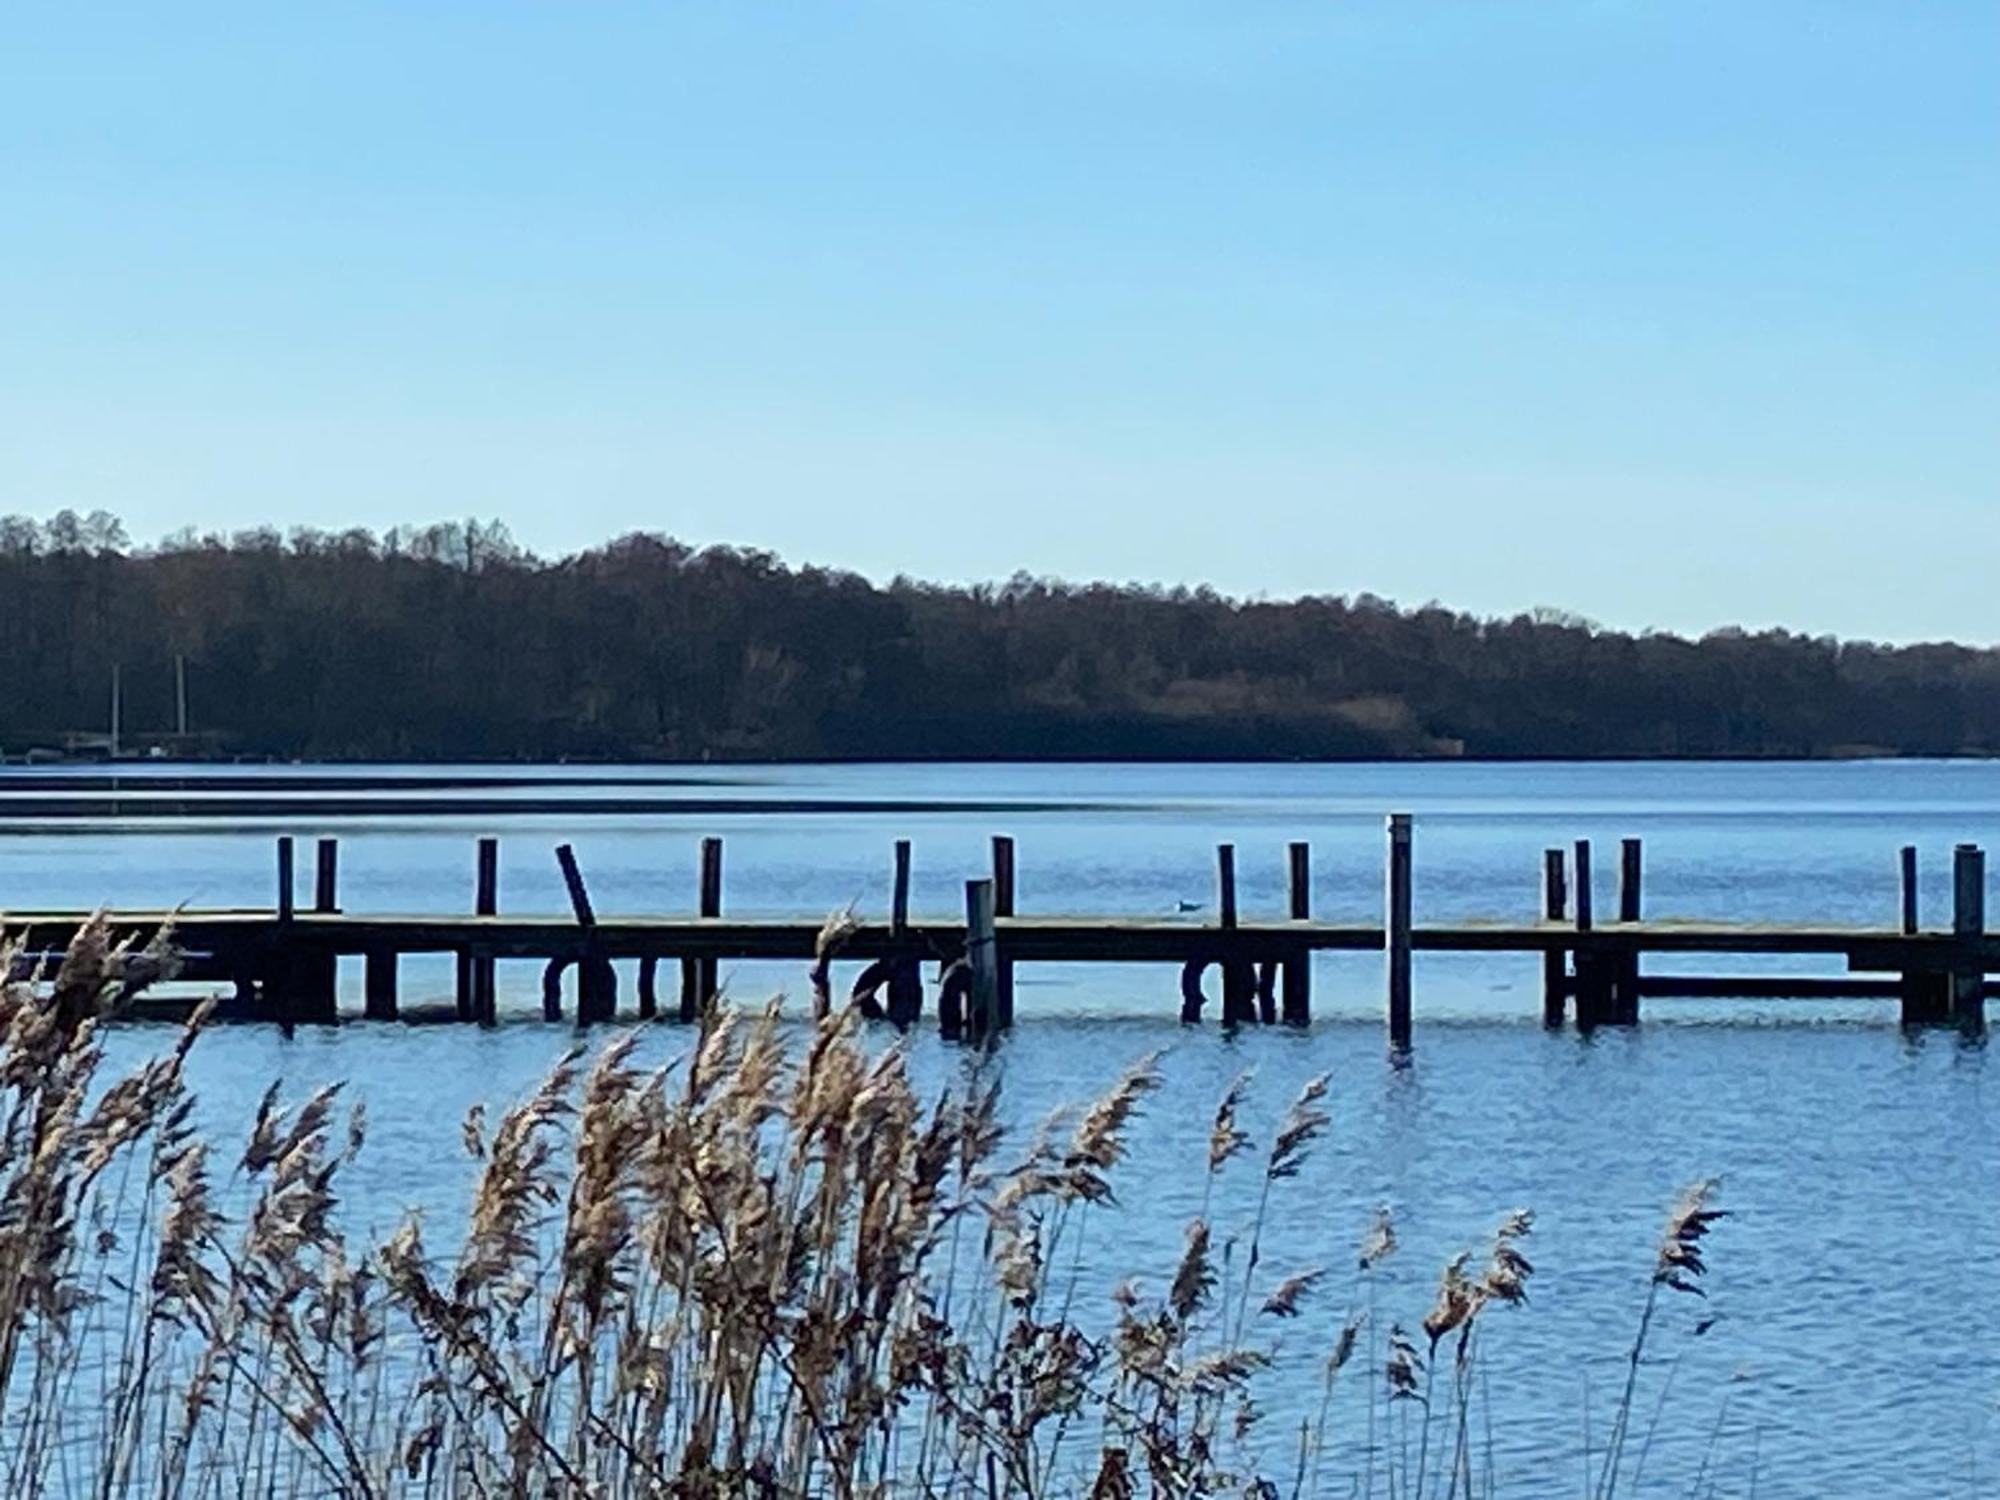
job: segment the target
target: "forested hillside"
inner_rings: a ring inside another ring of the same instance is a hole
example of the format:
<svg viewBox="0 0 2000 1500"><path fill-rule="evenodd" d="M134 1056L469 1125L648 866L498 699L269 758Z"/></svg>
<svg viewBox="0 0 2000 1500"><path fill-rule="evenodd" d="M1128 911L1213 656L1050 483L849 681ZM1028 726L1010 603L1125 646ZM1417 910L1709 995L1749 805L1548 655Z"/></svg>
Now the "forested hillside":
<svg viewBox="0 0 2000 1500"><path fill-rule="evenodd" d="M1368 597L1244 603L1202 591L1016 580L968 590L785 565L764 552L690 547L642 534L552 561L521 553L498 525L455 523L385 535L259 532L132 547L114 517L63 514L46 523L0 520L0 746L14 752L67 731L105 728L112 667L121 668L127 739L173 727L175 657L185 658L191 726L221 752L328 758L1295 757L1939 754L2000 748L2000 654L1950 645L1894 648L1785 634L1623 635L1562 618L1477 619L1436 607L1405 609Z"/></svg>

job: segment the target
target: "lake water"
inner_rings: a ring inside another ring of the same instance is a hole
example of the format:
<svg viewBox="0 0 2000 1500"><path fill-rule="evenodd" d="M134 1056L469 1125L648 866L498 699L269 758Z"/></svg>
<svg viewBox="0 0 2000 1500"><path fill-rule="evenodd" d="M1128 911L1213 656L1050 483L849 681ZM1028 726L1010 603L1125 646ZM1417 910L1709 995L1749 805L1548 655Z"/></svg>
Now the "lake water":
<svg viewBox="0 0 2000 1500"><path fill-rule="evenodd" d="M1891 1005L1649 1001L1642 1028L1585 1039L1542 1031L1534 959L1418 956L1414 1062L1392 1067L1382 1042L1380 960L1332 955L1318 961L1311 1031L1227 1036L1179 1027L1177 974L1169 968L1028 968L1019 975L1018 1026L1001 1051L1011 1118L1097 1093L1142 1052L1170 1049L1107 1228L1085 1240L1085 1278L1170 1275L1186 1219L1199 1210L1208 1117L1231 1077L1255 1068L1253 1132L1262 1143L1302 1080L1331 1070L1333 1128L1298 1180L1279 1185L1266 1264L1332 1269L1306 1318L1270 1329L1290 1378L1266 1396L1271 1443L1318 1398L1313 1366L1349 1306L1354 1247L1375 1203L1396 1210L1404 1247L1388 1267L1383 1312L1415 1325L1448 1253L1483 1241L1506 1209L1535 1208L1533 1303L1498 1315L1487 1332L1496 1471L1504 1494L1576 1493L1586 1435L1602 1441L1668 1201L1689 1178L1717 1175L1731 1214L1714 1236L1711 1306L1674 1299L1640 1398L1643 1421L1670 1377L1640 1494L1705 1493L1767 1496L1988 1494L2000 1489L2000 1145L1987 1049L1950 1033L1903 1036ZM502 835L502 911L563 911L552 845L574 843L600 912L690 911L699 838L727 838L725 910L740 915L884 911L892 840L914 839L917 912L955 914L995 831L1018 839L1022 912L1160 914L1212 899L1214 844L1236 842L1245 916L1282 911L1285 842L1311 840L1316 914L1331 919L1380 915L1384 813L1417 816L1417 920L1532 915L1542 848L1580 838L1646 838L1648 914L1888 923L1897 912L1896 849L1920 846L1927 922L1948 921L1950 846L1966 839L2000 849L2000 766L1969 762L1739 765L1113 766L816 766L629 773L658 810L612 817L397 817L339 820L12 824L0 840L0 908L106 904L269 905L272 835L339 833L345 909L462 911L469 905L474 835ZM367 1099L373 1133L349 1191L351 1212L384 1231L411 1204L450 1220L471 1178L448 1123L474 1101L507 1102L548 1066L568 1034L526 1020L483 1034L457 1028L225 1029L196 1051L205 1115L233 1137L273 1075L297 1089L344 1077ZM725 976L738 999L806 989L795 969L745 964ZM538 969L501 966L503 1011L537 1010ZM448 996L449 963L406 963L405 1000ZM961 1059L923 1031L911 1041L917 1071L942 1081ZM768 811L798 800L908 804L898 813ZM160 1046L163 1032L133 1026L114 1038L123 1057ZM663 1025L646 1046L670 1056L681 1034Z"/></svg>

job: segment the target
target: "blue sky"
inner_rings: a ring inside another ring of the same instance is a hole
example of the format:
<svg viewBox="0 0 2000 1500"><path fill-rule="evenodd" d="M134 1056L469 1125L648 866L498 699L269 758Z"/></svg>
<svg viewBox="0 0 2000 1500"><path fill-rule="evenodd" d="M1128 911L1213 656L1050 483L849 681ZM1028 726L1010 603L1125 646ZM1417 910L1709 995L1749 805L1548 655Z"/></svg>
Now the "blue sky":
<svg viewBox="0 0 2000 1500"><path fill-rule="evenodd" d="M1619 625L1699 630L1732 620L1869 636L2000 639L2000 5L1906 3L1373 3L515 5L468 3L0 7L0 510L115 509L142 539L182 526L329 526L496 514L538 550L566 550L633 527L772 548L793 559L959 580L1034 573L1213 583L1237 593L1370 592L1497 613L1554 604Z"/></svg>

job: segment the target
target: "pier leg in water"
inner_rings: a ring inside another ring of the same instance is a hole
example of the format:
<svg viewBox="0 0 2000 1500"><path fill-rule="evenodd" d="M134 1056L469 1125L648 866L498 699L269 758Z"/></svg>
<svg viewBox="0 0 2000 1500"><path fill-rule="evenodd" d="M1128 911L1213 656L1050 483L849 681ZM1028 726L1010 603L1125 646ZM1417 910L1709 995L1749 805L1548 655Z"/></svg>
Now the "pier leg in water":
<svg viewBox="0 0 2000 1500"><path fill-rule="evenodd" d="M1551 1029L1560 1029L1564 1022L1567 993L1567 955L1563 949L1553 948L1545 951L1543 958L1543 1025ZM1549 923L1561 923L1567 917L1567 883L1563 852L1559 847L1543 851L1543 918Z"/></svg>
<svg viewBox="0 0 2000 1500"><path fill-rule="evenodd" d="M1609 961L1611 973L1608 1020L1613 1024L1636 1024L1639 1018L1639 953L1635 945ZM1637 924L1641 921L1643 864L1642 843L1638 838L1625 838L1621 844L1619 899L1619 924Z"/></svg>
<svg viewBox="0 0 2000 1500"><path fill-rule="evenodd" d="M1014 839L1000 834L992 839L991 855L996 919L1012 919L1016 914L1016 863ZM1015 963L1002 952L996 959L996 1023L1002 1029L1012 1028L1015 1016Z"/></svg>
<svg viewBox="0 0 2000 1500"><path fill-rule="evenodd" d="M718 985L718 967L716 959L703 957L682 959L679 1020L690 1023L696 1021L704 1008L714 1001ZM718 919L722 909L722 867L723 845L720 837L707 837L701 844L698 897L698 915L704 919Z"/></svg>
<svg viewBox="0 0 2000 1500"><path fill-rule="evenodd" d="M993 882L990 878L966 882L967 941L966 958L971 975L968 1009L969 1033L974 1040L988 1041L996 1032L997 952Z"/></svg>
<svg viewBox="0 0 2000 1500"><path fill-rule="evenodd" d="M1951 1019L1962 1028L1975 1032L1983 1029L1985 968L1982 950L1985 934L1985 855L1977 845L1961 844L1954 850L1954 934L1961 946L1962 960L1951 975Z"/></svg>
<svg viewBox="0 0 2000 1500"><path fill-rule="evenodd" d="M1311 1020L1311 950L1302 948L1286 956L1281 965L1282 1017L1286 1025L1301 1027L1309 1025ZM1306 842L1292 842L1288 850L1289 919L1295 922L1309 921L1311 917L1310 882L1310 848Z"/></svg>
<svg viewBox="0 0 2000 1500"><path fill-rule="evenodd" d="M637 1009L639 1017L646 1020L654 1019L657 1014L657 971L660 957L655 954L647 954L640 959L637 976Z"/></svg>
<svg viewBox="0 0 2000 1500"><path fill-rule="evenodd" d="M398 1019L398 978L399 956L393 948L378 948L367 951L364 962L364 1014L368 1020L393 1021Z"/></svg>
<svg viewBox="0 0 2000 1500"><path fill-rule="evenodd" d="M497 1022L497 980L496 963L490 946L475 943L467 952L470 1009L465 1018L488 1028ZM488 917L497 915L498 839L483 836L478 842L476 858L474 910L476 916Z"/></svg>
<svg viewBox="0 0 2000 1500"><path fill-rule="evenodd" d="M1221 961L1223 992L1222 1022L1225 1027L1237 1027L1256 1023L1258 1016L1256 1001L1257 982L1254 967L1235 953L1233 945L1224 945ZM1233 933L1239 925L1234 845L1224 843L1217 848L1217 868L1219 925L1224 933Z"/></svg>
<svg viewBox="0 0 2000 1500"><path fill-rule="evenodd" d="M914 953L906 952L898 955L890 964L886 977L888 1019L899 1028L907 1028L921 1019L923 998L920 961ZM908 943L908 933L911 871L911 843L907 839L895 842L891 908L891 934L900 943Z"/></svg>
<svg viewBox="0 0 2000 1500"><path fill-rule="evenodd" d="M1578 1031L1590 1031L1610 1020L1611 971L1606 955L1579 944L1574 953L1575 983L1575 1020ZM1588 838L1575 841L1573 854L1575 930L1581 937L1594 929L1592 851Z"/></svg>
<svg viewBox="0 0 2000 1500"><path fill-rule="evenodd" d="M971 987L971 970L968 962L962 957L942 966L939 978L938 1017L940 1037L945 1040L959 1040L963 1035L966 1003Z"/></svg>
<svg viewBox="0 0 2000 1500"><path fill-rule="evenodd" d="M1408 1053L1412 1039L1412 820L1409 814L1392 814L1388 823L1388 859L1385 901L1385 931L1388 1034L1392 1053Z"/></svg>

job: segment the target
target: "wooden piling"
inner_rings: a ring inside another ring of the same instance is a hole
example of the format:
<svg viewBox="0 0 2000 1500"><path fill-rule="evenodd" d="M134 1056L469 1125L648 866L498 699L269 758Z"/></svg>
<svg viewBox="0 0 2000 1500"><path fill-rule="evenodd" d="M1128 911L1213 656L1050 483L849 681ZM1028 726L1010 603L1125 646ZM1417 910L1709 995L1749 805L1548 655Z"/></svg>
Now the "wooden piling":
<svg viewBox="0 0 2000 1500"><path fill-rule="evenodd" d="M1392 814L1388 821L1388 857L1385 905L1385 940L1387 956L1387 1000L1389 1040L1393 1052L1404 1052L1410 1049L1412 1034L1411 954L1412 950L1412 820L1409 814Z"/></svg>
<svg viewBox="0 0 2000 1500"><path fill-rule="evenodd" d="M1915 935L1919 929L1918 852L1915 845L1905 845L1900 851L1901 931L1907 935Z"/></svg>
<svg viewBox="0 0 2000 1500"><path fill-rule="evenodd" d="M906 936L908 930L911 870L911 842L906 839L897 839L894 845L890 924L892 935L898 938Z"/></svg>
<svg viewBox="0 0 2000 1500"><path fill-rule="evenodd" d="M698 1019L703 1009L714 1000L718 984L718 963L713 957L682 960L682 981L679 1012L680 1021L692 1023ZM705 837L701 843L698 885L698 916L704 919L719 919L722 909L722 876L723 842L720 837Z"/></svg>
<svg viewBox="0 0 2000 1500"><path fill-rule="evenodd" d="M968 1004L967 1029L972 1039L984 1041L993 1035L996 1021L998 960L994 882L989 878L966 881L966 957L971 976Z"/></svg>
<svg viewBox="0 0 2000 1500"><path fill-rule="evenodd" d="M996 918L1013 918L1016 914L1016 855L1014 838L997 834L991 840L991 862ZM1003 1030L1013 1027L1015 1012L1015 968L1013 960L1000 953L996 957L995 1024Z"/></svg>
<svg viewBox="0 0 2000 1500"><path fill-rule="evenodd" d="M1237 958L1232 948L1225 947L1221 963L1223 994L1223 1025L1235 1026L1253 1023L1257 1020L1255 975L1253 966ZM1239 923L1234 845L1222 844L1217 847L1217 878L1219 925L1225 933L1236 931Z"/></svg>
<svg viewBox="0 0 2000 1500"><path fill-rule="evenodd" d="M596 917L571 845L563 844L555 850L575 919L584 934L583 949L578 961L577 1019L579 1026L614 1020L616 1007L616 976L610 962L601 954L595 933ZM545 983L545 1012L549 1000Z"/></svg>
<svg viewBox="0 0 2000 1500"><path fill-rule="evenodd" d="M1611 960L1591 949L1580 945L1575 951L1575 1021L1579 1030L1590 1030L1611 1020ZM1572 857L1573 888L1572 895L1575 912L1575 929L1580 935L1594 930L1592 848L1588 838L1575 841Z"/></svg>
<svg viewBox="0 0 2000 1500"><path fill-rule="evenodd" d="M1579 932L1590 932L1593 927L1593 903L1591 853L1591 843L1587 838L1575 841L1573 853L1575 924Z"/></svg>
<svg viewBox="0 0 2000 1500"><path fill-rule="evenodd" d="M1559 1029L1564 1023L1567 985L1567 957L1562 949L1548 949L1543 956L1543 1023L1548 1028ZM1558 847L1544 850L1542 880L1544 921L1559 923L1566 919L1568 905L1566 871L1564 851Z"/></svg>
<svg viewBox="0 0 2000 1500"><path fill-rule="evenodd" d="M393 948L372 948L367 951L364 961L364 1016L368 1020L391 1021L398 1019L398 978L399 956Z"/></svg>
<svg viewBox="0 0 2000 1500"><path fill-rule="evenodd" d="M575 920L579 926L587 929L595 926L596 917L571 845L564 844L557 847L555 854L563 877Z"/></svg>
<svg viewBox="0 0 2000 1500"><path fill-rule="evenodd" d="M1619 893L1620 910L1618 920L1622 923L1635 923L1641 921L1643 860L1642 842L1639 838L1629 837L1622 840Z"/></svg>
<svg viewBox="0 0 2000 1500"><path fill-rule="evenodd" d="M1281 962L1281 994L1282 1018L1285 1024L1303 1027L1311 1022L1311 951L1300 949L1288 954ZM1294 923L1311 920L1310 847L1306 842L1292 842L1288 850L1288 916Z"/></svg>
<svg viewBox="0 0 2000 1500"><path fill-rule="evenodd" d="M1985 855L1977 845L1961 844L1954 849L1954 886L1953 933L1966 950L1982 944L1985 932ZM1961 1025L1976 1028L1983 1025L1984 958L1968 958L1962 951L1961 960L1952 971L1950 990L1952 1019Z"/></svg>
<svg viewBox="0 0 2000 1500"><path fill-rule="evenodd" d="M289 923L294 919L295 893L294 840L290 835L278 837L276 848L276 911L280 923Z"/></svg>
<svg viewBox="0 0 2000 1500"><path fill-rule="evenodd" d="M1609 1019L1618 1024L1635 1024L1639 1018L1639 959L1637 949L1633 948L1608 961L1610 976ZM1621 841L1619 893L1619 923L1636 924L1641 920L1643 864L1642 841L1629 836Z"/></svg>
<svg viewBox="0 0 2000 1500"><path fill-rule="evenodd" d="M468 1018L477 1024L490 1027L497 1022L497 976L495 959L490 945L476 945L469 952L470 1001ZM478 840L475 867L474 911L477 916L495 916L498 911L498 839L483 836Z"/></svg>
<svg viewBox="0 0 2000 1500"><path fill-rule="evenodd" d="M338 839L324 836L317 841L314 900L314 912L321 914L335 914L339 911L337 890L338 876Z"/></svg>
<svg viewBox="0 0 2000 1500"><path fill-rule="evenodd" d="M920 1019L922 1007L922 983L919 962L914 956L902 954L893 961L887 984L887 1017L893 1024L906 1027ZM900 943L908 939L911 872L911 842L900 838L894 844L890 922L892 937Z"/></svg>

